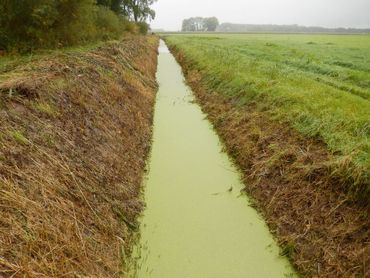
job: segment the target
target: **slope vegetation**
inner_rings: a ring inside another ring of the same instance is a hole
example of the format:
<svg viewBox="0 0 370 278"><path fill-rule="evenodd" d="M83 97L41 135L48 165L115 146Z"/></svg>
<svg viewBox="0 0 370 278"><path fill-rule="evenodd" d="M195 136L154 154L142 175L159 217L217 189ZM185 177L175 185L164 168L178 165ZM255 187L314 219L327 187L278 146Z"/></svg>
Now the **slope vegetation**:
<svg viewBox="0 0 370 278"><path fill-rule="evenodd" d="M141 181L150 145L153 108L156 87L155 76L158 39L154 37L129 36L122 41L105 43L87 50L73 50L66 52L57 52L42 56L36 61L3 68L0 75L0 276L7 277L117 277L123 269L124 257L130 253L130 243L133 233L137 228L137 217L143 206L139 197Z"/></svg>

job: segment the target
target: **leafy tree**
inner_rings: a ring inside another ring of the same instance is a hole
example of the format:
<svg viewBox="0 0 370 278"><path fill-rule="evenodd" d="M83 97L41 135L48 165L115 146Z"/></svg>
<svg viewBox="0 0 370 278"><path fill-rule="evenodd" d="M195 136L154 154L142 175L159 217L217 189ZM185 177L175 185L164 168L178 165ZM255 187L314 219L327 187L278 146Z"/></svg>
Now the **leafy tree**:
<svg viewBox="0 0 370 278"><path fill-rule="evenodd" d="M191 19L184 19L182 23L182 31L185 32L194 31L192 30L191 29Z"/></svg>
<svg viewBox="0 0 370 278"><path fill-rule="evenodd" d="M98 0L96 4L108 7L116 13L122 15L135 21L136 22L144 22L148 20L151 20L155 18L155 11L149 7L158 0Z"/></svg>
<svg viewBox="0 0 370 278"><path fill-rule="evenodd" d="M147 20L153 20L155 17L155 11L150 8L150 6L156 2L158 0L122 0L122 5L124 12L125 16L131 18L136 22L144 22Z"/></svg>
<svg viewBox="0 0 370 278"><path fill-rule="evenodd" d="M203 18L199 17L191 17L193 18L185 19L183 22L182 27L182 31L189 32L204 31L204 23Z"/></svg>
<svg viewBox="0 0 370 278"><path fill-rule="evenodd" d="M149 29L148 25L144 23L148 20L154 19L156 13L149 7L157 0L0 0L0 49L18 49L28 50L39 47L46 48L77 44L100 39L107 39L117 37L125 31L139 31L144 33ZM137 24L130 23L129 20L134 20Z"/></svg>
<svg viewBox="0 0 370 278"><path fill-rule="evenodd" d="M188 19L183 20L182 29L182 31L187 32L196 32L211 31L215 31L219 24L218 19L215 17L207 18L197 17L193 17Z"/></svg>
<svg viewBox="0 0 370 278"><path fill-rule="evenodd" d="M97 0L97 4L108 8L112 10L114 12L119 15L123 15L124 13L123 4L124 6L123 0Z"/></svg>
<svg viewBox="0 0 370 278"><path fill-rule="evenodd" d="M212 32L216 31L217 27L219 26L219 22L217 18L215 17L211 17L209 18L205 18L203 23L204 25L204 29L206 29L206 31Z"/></svg>

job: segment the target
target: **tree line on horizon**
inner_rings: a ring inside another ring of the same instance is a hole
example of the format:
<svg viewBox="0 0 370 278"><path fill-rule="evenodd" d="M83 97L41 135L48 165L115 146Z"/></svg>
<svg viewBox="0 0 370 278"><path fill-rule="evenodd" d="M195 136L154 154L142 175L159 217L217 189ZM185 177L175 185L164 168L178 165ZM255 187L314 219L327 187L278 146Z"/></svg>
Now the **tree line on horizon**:
<svg viewBox="0 0 370 278"><path fill-rule="evenodd" d="M0 3L0 50L13 51L29 51L36 48L49 48L76 45L99 40L115 39L121 36L125 32L138 32L147 33L149 26L147 21L154 19L155 13L151 6L156 0L38 0L2 0Z"/></svg>
<svg viewBox="0 0 370 278"><path fill-rule="evenodd" d="M216 31L217 27L219 26L219 22L217 18L215 17L204 18L202 17L190 17L192 18L185 19L183 20L182 27L182 31L185 32L212 32Z"/></svg>
<svg viewBox="0 0 370 278"><path fill-rule="evenodd" d="M217 32L288 32L295 33L293 32L300 33L370 33L370 29L346 28L329 28L314 26L303 26L295 24L289 25L260 24L242 24L226 23L222 23L217 27Z"/></svg>
<svg viewBox="0 0 370 278"><path fill-rule="evenodd" d="M215 17L206 18L202 17L193 17L183 20L181 32L233 32L237 33L250 32L265 32L308 33L346 33L365 34L370 33L370 29L350 28L329 28L314 26L303 26L295 24L289 25L263 24L246 24L224 23L220 24L217 18Z"/></svg>

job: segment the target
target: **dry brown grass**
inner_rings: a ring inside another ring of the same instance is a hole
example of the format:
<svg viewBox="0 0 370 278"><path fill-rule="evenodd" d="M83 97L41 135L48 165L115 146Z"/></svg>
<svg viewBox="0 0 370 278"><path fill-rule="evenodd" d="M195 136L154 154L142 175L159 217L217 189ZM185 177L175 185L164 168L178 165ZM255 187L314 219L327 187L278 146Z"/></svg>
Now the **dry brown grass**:
<svg viewBox="0 0 370 278"><path fill-rule="evenodd" d="M137 217L143 206L140 200L140 188L146 160L150 146L153 108L156 87L155 76L158 38L140 36L127 38L120 42L113 42L88 52L61 54L56 57L49 56L39 61L24 65L10 72L2 73L0 86L0 277L117 277L123 269L122 255L130 253L130 242L137 225Z"/></svg>
<svg viewBox="0 0 370 278"><path fill-rule="evenodd" d="M304 138L289 128L287 124L272 121L264 111L257 110L254 105L238 107L233 99L224 97L204 84L201 72L193 70L182 53L175 49L174 53L184 70L189 84L192 88L203 110L208 116L224 143L227 152L233 157L243 173L245 189L254 200L256 208L260 210L277 239L282 247L282 254L288 256L303 276L308 277L370 277L370 230L369 207L364 207L349 201L345 190L342 191L332 184L337 181L331 175L332 156L321 142L315 139Z"/></svg>

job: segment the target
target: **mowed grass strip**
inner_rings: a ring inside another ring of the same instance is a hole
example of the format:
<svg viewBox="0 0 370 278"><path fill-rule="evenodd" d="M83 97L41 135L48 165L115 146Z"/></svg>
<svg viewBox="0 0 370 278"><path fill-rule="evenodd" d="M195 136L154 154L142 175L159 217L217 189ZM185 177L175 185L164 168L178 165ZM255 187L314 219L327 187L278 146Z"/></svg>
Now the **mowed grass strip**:
<svg viewBox="0 0 370 278"><path fill-rule="evenodd" d="M334 35L288 35L254 34L232 35L220 34L208 35L167 35L166 40L171 46L180 49L190 63L192 68L201 71L206 80L208 86L218 93L232 98L237 106L254 105L260 111L266 111L271 119L287 124L305 136L319 138L335 156L335 161L327 162L334 176L341 178L338 186L345 184L350 187L350 192L363 195L365 190L369 193L370 183L370 36Z"/></svg>

